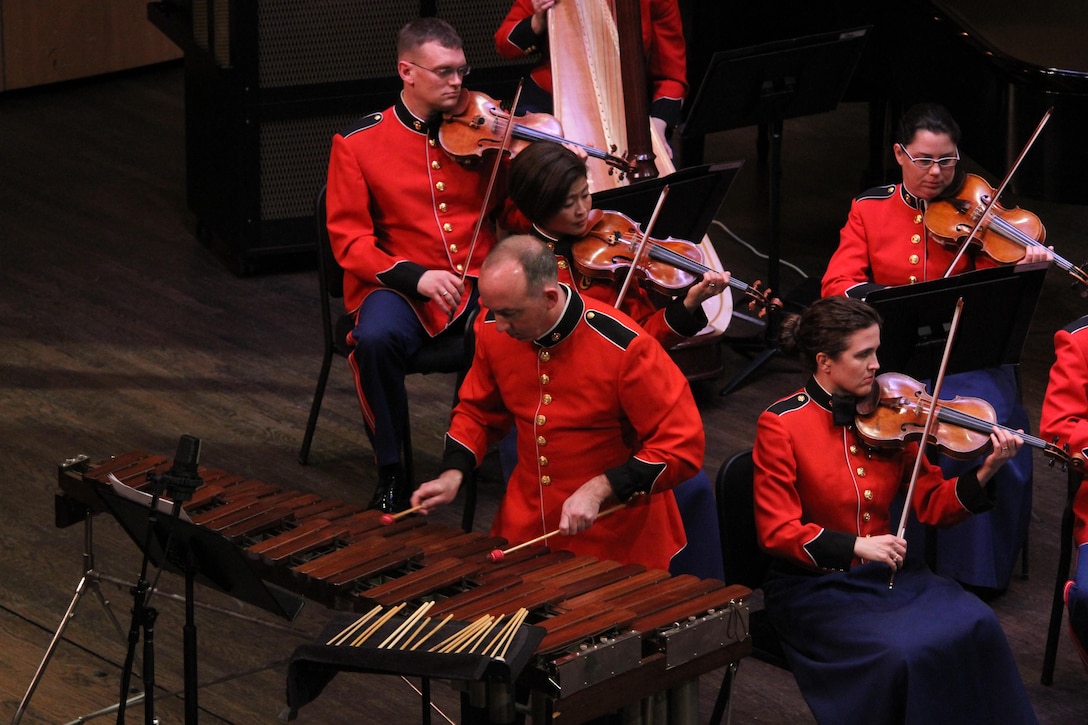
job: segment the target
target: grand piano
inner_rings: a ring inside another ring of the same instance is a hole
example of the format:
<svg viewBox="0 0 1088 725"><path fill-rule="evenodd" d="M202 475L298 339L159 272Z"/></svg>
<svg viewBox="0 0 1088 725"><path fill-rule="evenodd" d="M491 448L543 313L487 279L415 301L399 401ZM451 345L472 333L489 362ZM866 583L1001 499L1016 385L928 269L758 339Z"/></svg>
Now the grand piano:
<svg viewBox="0 0 1088 725"><path fill-rule="evenodd" d="M1009 185L1009 191L1030 197L1064 203L1088 203L1088 180L1083 173L1088 161L1088 148L1080 137L1088 122L1088 5L1047 0L1025 3L1014 0L934 0L890 4L850 0L810 3L788 0L777 3L710 3L681 0L689 46L689 77L696 88L714 52L833 30L869 25L874 26L846 99L871 103L870 183L881 183L891 178L891 130L902 110L920 100L938 101L948 107L963 128L962 151L983 166L995 184L1004 176L1048 107L1054 109L1052 118Z"/></svg>

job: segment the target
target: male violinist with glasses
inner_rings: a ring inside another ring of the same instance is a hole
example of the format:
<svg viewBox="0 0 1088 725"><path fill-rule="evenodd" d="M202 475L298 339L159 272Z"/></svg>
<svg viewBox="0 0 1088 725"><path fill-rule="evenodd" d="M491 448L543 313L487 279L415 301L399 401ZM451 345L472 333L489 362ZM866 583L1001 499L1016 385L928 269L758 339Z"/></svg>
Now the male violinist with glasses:
<svg viewBox="0 0 1088 725"><path fill-rule="evenodd" d="M355 350L350 359L368 434L373 444L380 480L370 505L388 513L405 509L414 484L406 480L401 453L408 412L405 384L406 363L430 338L462 332L467 311L477 304L472 286L481 263L497 237L494 222L505 199L501 178L490 198L487 194L491 163L462 164L443 149L436 137L441 114L455 112L463 101L463 81L470 71L459 35L448 23L436 18L418 18L402 28L397 37L397 69L403 87L395 106L367 116L333 137L327 181L327 225L334 255L344 270L344 297L347 310L356 314ZM481 212L486 216L474 241L473 237Z"/></svg>

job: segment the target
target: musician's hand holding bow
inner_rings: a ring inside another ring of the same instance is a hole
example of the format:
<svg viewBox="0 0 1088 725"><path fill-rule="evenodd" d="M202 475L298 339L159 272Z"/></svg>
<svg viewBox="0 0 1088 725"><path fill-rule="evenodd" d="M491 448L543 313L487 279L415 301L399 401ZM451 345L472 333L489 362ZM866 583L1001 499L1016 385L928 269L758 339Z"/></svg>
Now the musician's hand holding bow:
<svg viewBox="0 0 1088 725"><path fill-rule="evenodd" d="M437 478L420 485L413 494L410 501L412 507L421 507L419 513L426 515L433 509L453 501L463 480L463 475L461 471L454 469L449 469L442 472Z"/></svg>
<svg viewBox="0 0 1088 725"><path fill-rule="evenodd" d="M1016 456L1023 444L1023 439L1018 435L1010 431L995 426L990 434L992 450L979 468L976 474L980 485L985 485L994 474L1009 460Z"/></svg>
<svg viewBox="0 0 1088 725"><path fill-rule="evenodd" d="M893 534L885 534L880 536L864 537L857 537L854 546L854 555L865 561L886 563L893 571L902 567L907 545L906 540Z"/></svg>
<svg viewBox="0 0 1088 725"><path fill-rule="evenodd" d="M453 273L443 270L426 270L417 283L417 292L437 304L444 311L451 314L459 306L464 290L464 283Z"/></svg>
<svg viewBox="0 0 1088 725"><path fill-rule="evenodd" d="M689 288L684 299L684 307L693 312L705 300L722 293L728 286L730 277L728 272L719 272L711 269L704 273L700 281Z"/></svg>

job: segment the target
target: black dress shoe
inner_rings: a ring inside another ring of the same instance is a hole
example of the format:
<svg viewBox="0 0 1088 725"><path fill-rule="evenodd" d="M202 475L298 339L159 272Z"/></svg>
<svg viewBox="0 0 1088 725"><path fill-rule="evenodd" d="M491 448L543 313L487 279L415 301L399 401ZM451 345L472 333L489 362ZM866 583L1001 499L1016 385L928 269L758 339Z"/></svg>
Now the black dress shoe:
<svg viewBox="0 0 1088 725"><path fill-rule="evenodd" d="M407 480L401 465L382 466L379 470L379 481L368 508L379 510L385 513L397 513L409 507L411 492L411 484Z"/></svg>

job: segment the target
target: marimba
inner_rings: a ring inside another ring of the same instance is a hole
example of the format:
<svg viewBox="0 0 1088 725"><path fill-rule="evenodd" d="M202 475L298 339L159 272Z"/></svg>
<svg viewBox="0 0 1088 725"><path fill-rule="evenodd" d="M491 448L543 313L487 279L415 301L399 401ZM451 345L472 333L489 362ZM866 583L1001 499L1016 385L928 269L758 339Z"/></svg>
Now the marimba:
<svg viewBox="0 0 1088 725"><path fill-rule="evenodd" d="M693 703L690 686L702 674L737 662L752 650L747 628L747 588L583 556L539 546L515 551L498 562L488 561L488 552L507 545L504 540L450 528L415 516L384 525L380 513L202 466L202 484L183 508L195 524L216 532L242 549L262 579L335 609L362 612L378 604L389 606L404 602L414 606L433 600L428 614L469 622L485 614L510 616L523 607L531 612L528 622L547 631L518 684L530 689L534 722L576 722L610 712L650 695L679 687L688 691L686 704L677 709L698 712L697 692ZM91 466L61 467L61 492L93 509L102 506L96 491L111 474L135 489L148 488L150 479L169 470L170 462L165 456L133 452ZM696 721L681 714L679 721Z"/></svg>

